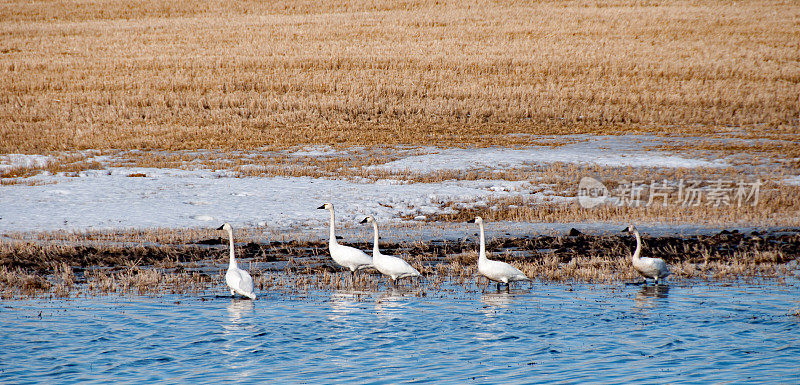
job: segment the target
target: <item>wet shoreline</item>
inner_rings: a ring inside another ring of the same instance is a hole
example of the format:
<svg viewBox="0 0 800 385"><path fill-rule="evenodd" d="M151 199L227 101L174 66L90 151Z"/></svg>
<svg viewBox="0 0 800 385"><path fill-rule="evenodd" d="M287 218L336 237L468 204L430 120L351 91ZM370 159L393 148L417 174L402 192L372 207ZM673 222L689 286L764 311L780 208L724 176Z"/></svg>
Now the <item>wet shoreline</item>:
<svg viewBox="0 0 800 385"><path fill-rule="evenodd" d="M53 292L57 295L69 295L73 287L89 283L95 293L136 288L136 292L152 292L167 284L174 290L201 291L219 283L227 258L227 241L222 238L209 238L195 242L177 245L117 246L68 246L48 247L29 244L0 253L0 290L5 297ZM644 256L662 258L673 267L673 280L700 278L713 281L747 277L776 278L797 273L793 267L800 256L800 229L779 229L771 231L745 233L725 230L712 235L683 235L643 236ZM566 235L503 236L488 240L487 248L492 258L517 264L535 280L598 282L630 281L638 279L628 264L635 242L631 236L613 234L591 235L575 230ZM248 268L260 288L294 284L280 275L314 276L303 280L308 285L341 288L350 273L335 265L329 256L326 241L292 241L287 242L250 243L235 244L240 266ZM473 237L400 243L386 242L380 245L384 253L404 258L421 271L428 282L435 284L444 280L465 280L475 275L474 267L477 247ZM381 285L382 276L368 272L349 284L369 286ZM348 242L352 246L371 251L372 242ZM117 281L124 281L121 288Z"/></svg>

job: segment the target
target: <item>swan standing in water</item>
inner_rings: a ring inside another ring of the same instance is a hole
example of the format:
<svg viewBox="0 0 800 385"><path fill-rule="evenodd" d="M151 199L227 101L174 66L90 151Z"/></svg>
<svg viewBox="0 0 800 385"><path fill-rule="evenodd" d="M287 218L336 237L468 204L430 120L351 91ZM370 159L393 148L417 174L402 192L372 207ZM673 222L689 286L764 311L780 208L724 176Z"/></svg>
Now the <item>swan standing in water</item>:
<svg viewBox="0 0 800 385"><path fill-rule="evenodd" d="M372 216L368 216L359 223L372 223L374 231L374 242L372 259L374 267L381 273L390 277L395 284L398 279L408 277L419 277L420 273L406 261L397 257L382 254L379 249L379 237L377 221Z"/></svg>
<svg viewBox="0 0 800 385"><path fill-rule="evenodd" d="M631 233L636 237L636 249L632 256L632 263L635 270L645 278L645 284L647 278L652 278L655 280L655 284L658 285L659 278L666 278L670 273L669 269L666 263L663 259L658 258L640 257L642 244L640 235L635 226L631 224L626 228L621 231Z"/></svg>
<svg viewBox="0 0 800 385"><path fill-rule="evenodd" d="M362 251L352 247L339 244L336 239L334 229L334 206L328 202L321 206L317 209L324 209L330 211L330 228L329 249L332 259L341 266L349 269L354 276L355 271L371 267L373 267L373 261L371 257Z"/></svg>
<svg viewBox="0 0 800 385"><path fill-rule="evenodd" d="M232 297L237 293L250 299L255 300L256 296L253 289L253 282L252 278L248 272L242 269L238 268L235 258L233 235L233 231L231 226L229 223L225 223L216 230L223 230L227 231L229 239L229 250L230 257L229 266L225 277L227 285L230 287Z"/></svg>
<svg viewBox="0 0 800 385"><path fill-rule="evenodd" d="M487 258L485 248L485 241L483 219L479 216L469 222L478 224L480 228L480 247L478 263L478 272L485 277L493 281L497 282L497 290L500 291L500 283L505 283L508 292L511 282L518 281L531 281L528 277L518 269L505 262L491 260Z"/></svg>

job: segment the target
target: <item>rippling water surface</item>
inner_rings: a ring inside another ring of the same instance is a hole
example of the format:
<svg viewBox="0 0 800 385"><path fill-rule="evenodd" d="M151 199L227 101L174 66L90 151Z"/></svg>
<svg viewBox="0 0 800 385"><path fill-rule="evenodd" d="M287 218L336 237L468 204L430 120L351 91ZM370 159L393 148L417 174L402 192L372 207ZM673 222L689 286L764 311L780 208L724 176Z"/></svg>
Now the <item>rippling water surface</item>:
<svg viewBox="0 0 800 385"><path fill-rule="evenodd" d="M718 286L684 284L662 287L537 284L509 294L473 292L457 286L420 297L399 291L359 292L262 293L257 302L212 296L102 297L56 300L0 301L0 382L16 383L123 382L137 383L159 381L213 383L249 382L368 383L430 382L443 383L501 383L562 382L624 383L733 382L799 383L800 377L800 318L789 313L800 306L800 292L796 281L785 286L773 284Z"/></svg>

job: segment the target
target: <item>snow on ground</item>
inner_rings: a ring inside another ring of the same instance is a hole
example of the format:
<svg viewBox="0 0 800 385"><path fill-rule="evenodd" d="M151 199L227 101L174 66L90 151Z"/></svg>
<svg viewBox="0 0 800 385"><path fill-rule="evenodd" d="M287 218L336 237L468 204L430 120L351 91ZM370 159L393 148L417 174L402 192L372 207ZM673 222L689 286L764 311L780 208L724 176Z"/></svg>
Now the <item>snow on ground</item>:
<svg viewBox="0 0 800 385"><path fill-rule="evenodd" d="M796 175L798 176L793 176L782 180L781 183L788 185L800 186L800 175Z"/></svg>
<svg viewBox="0 0 800 385"><path fill-rule="evenodd" d="M514 190L504 181L495 184L490 181L451 182L432 184L421 183L401 185L360 183L338 180L301 177L237 178L210 171L196 171L137 168L113 168L108 170L87 170L78 177L40 175L34 178L58 183L34 186L12 185L0 187L0 231L34 231L68 229L110 229L166 227L216 227L227 221L237 226L265 226L277 228L318 227L328 223L327 212L317 209L323 202L332 202L336 206L338 223L355 224L367 215L374 215L385 223L396 221L399 215L423 215L441 212L439 201L469 202L492 195L522 194L523 190ZM129 177L134 173L143 173L147 177Z"/></svg>
<svg viewBox="0 0 800 385"><path fill-rule="evenodd" d="M307 177L260 177L238 178L230 171L159 169L111 167L106 170L82 171L79 176L51 175L45 173L29 178L43 183L37 185L13 184L0 186L0 232L101 229L209 227L214 228L227 221L236 226L267 226L273 229L324 228L328 220L326 212L315 209L326 201L336 205L339 224L355 225L366 215L374 215L383 223L397 222L399 216L411 215L423 220L426 215L447 212L440 203L453 201L462 206L481 205L487 197L521 195L538 200L571 200L554 191L544 191L535 182L494 180L454 181L419 183L389 179L379 181L319 179ZM421 171L480 168L499 169L535 162L582 162L616 166L706 167L726 166L725 161L709 161L641 149L645 145L663 143L666 139L640 136L610 137L568 137L583 140L558 147L542 146L518 149L498 148L472 149L414 149L397 152L401 159L373 167ZM49 157L9 154L0 156L0 165L7 168L22 165L45 165ZM347 156L349 151L323 146L316 146L294 152L295 156ZM95 156L103 164L114 164L114 158ZM368 150L360 147L352 150L359 153ZM138 172L147 177L130 177Z"/></svg>
<svg viewBox="0 0 800 385"><path fill-rule="evenodd" d="M49 161L53 159L52 157L43 155L10 154L0 154L0 172L14 168L46 167Z"/></svg>
<svg viewBox="0 0 800 385"><path fill-rule="evenodd" d="M316 146L310 146L294 151L289 152L290 155L295 156L304 156L311 157L330 156L345 155L348 153L346 151L334 149L333 147L324 145L318 145ZM356 148L353 149L358 150L362 148L360 147Z"/></svg>
<svg viewBox="0 0 800 385"><path fill-rule="evenodd" d="M629 135L625 136L574 136L586 140L553 147L546 146L517 149L501 148L460 149L456 148L446 149L428 148L426 154L412 156L373 167L377 169L396 170L405 170L413 172L429 172L447 170L462 170L488 168L503 168L518 167L527 163L588 163L615 167L619 166L685 168L706 167L726 167L730 165L724 160L709 161L690 156L683 157L656 151L647 151L644 147L667 142L663 139L650 136Z"/></svg>

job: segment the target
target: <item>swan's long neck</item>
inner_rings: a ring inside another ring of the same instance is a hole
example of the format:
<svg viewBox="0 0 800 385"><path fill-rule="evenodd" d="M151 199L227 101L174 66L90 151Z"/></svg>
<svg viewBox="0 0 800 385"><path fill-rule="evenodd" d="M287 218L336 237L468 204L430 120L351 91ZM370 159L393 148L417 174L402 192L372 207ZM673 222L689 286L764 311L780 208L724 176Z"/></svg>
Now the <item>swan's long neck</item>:
<svg viewBox="0 0 800 385"><path fill-rule="evenodd" d="M334 218L335 220L333 208L330 210L330 233L329 240L330 244L335 244L337 243L335 235L334 226Z"/></svg>
<svg viewBox="0 0 800 385"><path fill-rule="evenodd" d="M640 258L641 246L641 239L638 230L634 230L634 234L636 239L636 249L632 257L633 260L637 260Z"/></svg>
<svg viewBox="0 0 800 385"><path fill-rule="evenodd" d="M374 231L374 240L373 253L373 257L379 254L379 240L378 227L377 222L373 221L372 223Z"/></svg>
<svg viewBox="0 0 800 385"><path fill-rule="evenodd" d="M485 260L488 258L486 257L485 242L484 227L483 222L479 223L480 231L480 238L479 259L481 260Z"/></svg>
<svg viewBox="0 0 800 385"><path fill-rule="evenodd" d="M237 264L235 260L234 244L233 235L233 231L230 229L228 229L229 241L229 253L230 257L229 268L237 268Z"/></svg>

